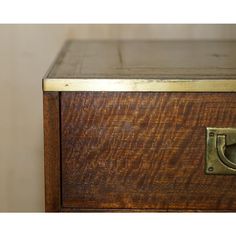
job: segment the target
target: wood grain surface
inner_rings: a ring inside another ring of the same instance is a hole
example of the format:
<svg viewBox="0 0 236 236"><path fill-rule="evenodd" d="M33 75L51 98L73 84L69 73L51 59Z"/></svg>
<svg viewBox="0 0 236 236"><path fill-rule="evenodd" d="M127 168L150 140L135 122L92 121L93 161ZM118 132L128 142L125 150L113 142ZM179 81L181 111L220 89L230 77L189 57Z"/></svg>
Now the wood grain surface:
<svg viewBox="0 0 236 236"><path fill-rule="evenodd" d="M55 212L60 211L61 203L61 184L60 177L61 179L60 164L60 111L59 92L44 92L43 98L44 108L44 163L45 169L44 167L45 177L45 210L48 212Z"/></svg>
<svg viewBox="0 0 236 236"><path fill-rule="evenodd" d="M122 93L100 92L72 92L61 94L61 123L62 131L61 135L62 153L62 206L64 210L95 209L140 209L166 211L180 210L185 211L236 211L236 176L208 175L204 174L206 127L236 127L236 93Z"/></svg>

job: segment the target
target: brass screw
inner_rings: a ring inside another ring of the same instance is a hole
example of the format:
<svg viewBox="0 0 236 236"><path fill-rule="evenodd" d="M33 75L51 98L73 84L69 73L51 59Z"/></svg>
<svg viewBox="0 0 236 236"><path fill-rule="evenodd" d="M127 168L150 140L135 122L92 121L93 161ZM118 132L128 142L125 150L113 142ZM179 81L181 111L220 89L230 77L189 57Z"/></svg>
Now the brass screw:
<svg viewBox="0 0 236 236"><path fill-rule="evenodd" d="M211 131L209 134L210 137L213 137L214 135L213 131L212 133Z"/></svg>
<svg viewBox="0 0 236 236"><path fill-rule="evenodd" d="M215 169L213 167L209 167L208 170L209 171L211 172Z"/></svg>

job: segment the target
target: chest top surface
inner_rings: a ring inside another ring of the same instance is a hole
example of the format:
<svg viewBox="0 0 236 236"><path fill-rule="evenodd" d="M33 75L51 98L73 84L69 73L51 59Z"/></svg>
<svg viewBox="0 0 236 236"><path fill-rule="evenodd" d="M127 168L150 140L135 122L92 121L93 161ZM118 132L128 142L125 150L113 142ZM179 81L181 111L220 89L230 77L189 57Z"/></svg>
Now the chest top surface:
<svg viewBox="0 0 236 236"><path fill-rule="evenodd" d="M207 76L217 77L218 76L232 76L236 77L236 42L232 41L78 41L68 41L64 46L54 65L48 75L49 78L140 78L177 78L181 77L188 78L204 78Z"/></svg>
<svg viewBox="0 0 236 236"><path fill-rule="evenodd" d="M49 91L85 90L96 90L98 80L104 80L99 82L101 88L97 89L101 91L105 84L107 84L107 80L118 80L111 82L110 88L103 89L107 91L114 90L115 84L117 89L122 82L122 92L130 86L134 90L140 91L141 85L137 89L137 85L142 82L142 89L149 83L148 92L154 84L150 84L154 81L156 83L162 81L176 81L217 80L223 80L220 85L215 85L221 87L227 80L231 81L227 88L227 92L232 86L236 90L235 86L236 74L236 41L84 41L72 40L66 42L60 53L44 79L44 90ZM213 87L215 83L211 83L208 87ZM93 83L93 88L89 85L87 83ZM95 79L95 83L90 81ZM143 84L143 80L145 80L145 86ZM86 89L85 88L84 82L86 82ZM127 80L123 83L121 80ZM80 87L77 86L80 81ZM185 85L179 85L183 88ZM77 82L72 81L77 79ZM176 90L169 87L169 89Z"/></svg>

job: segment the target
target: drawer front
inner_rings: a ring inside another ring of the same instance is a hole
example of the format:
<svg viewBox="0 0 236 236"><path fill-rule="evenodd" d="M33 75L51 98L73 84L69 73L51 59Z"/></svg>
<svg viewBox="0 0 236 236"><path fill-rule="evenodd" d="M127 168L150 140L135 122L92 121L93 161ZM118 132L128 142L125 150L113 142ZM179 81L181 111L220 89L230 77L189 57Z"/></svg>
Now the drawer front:
<svg viewBox="0 0 236 236"><path fill-rule="evenodd" d="M61 98L61 192L63 209L95 209L99 210L110 209L171 211L179 210L220 211L236 211L236 175L207 175L205 171L206 127L236 127L236 93L165 93L131 92L61 92Z"/></svg>

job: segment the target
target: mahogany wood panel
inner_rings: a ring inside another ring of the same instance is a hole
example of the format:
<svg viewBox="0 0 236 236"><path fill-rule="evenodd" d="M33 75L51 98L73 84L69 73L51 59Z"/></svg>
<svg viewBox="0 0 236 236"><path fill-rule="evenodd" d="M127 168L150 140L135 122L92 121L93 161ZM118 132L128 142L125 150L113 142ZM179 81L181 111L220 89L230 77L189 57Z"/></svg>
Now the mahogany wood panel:
<svg viewBox="0 0 236 236"><path fill-rule="evenodd" d="M236 127L236 93L144 93L80 92L61 93L61 132L62 162L62 210L115 209L128 209L135 210L140 209L166 211L236 211L236 176L208 175L204 174L205 154L205 127ZM54 136L58 131L58 125L52 123L55 118L51 117L50 131L46 131L54 141L54 159L58 159L58 149L57 145L58 139ZM46 103L51 102L50 106L46 104L46 109L50 108L57 112L57 102L50 96L46 96ZM55 167L50 165L46 171L55 171ZM53 175L53 179L58 177L58 167Z"/></svg>
<svg viewBox="0 0 236 236"><path fill-rule="evenodd" d="M61 192L60 173L61 175L60 168L60 115L59 96L59 92L44 92L43 98L44 106L44 147L45 169L45 210L48 212L60 211L61 203Z"/></svg>

